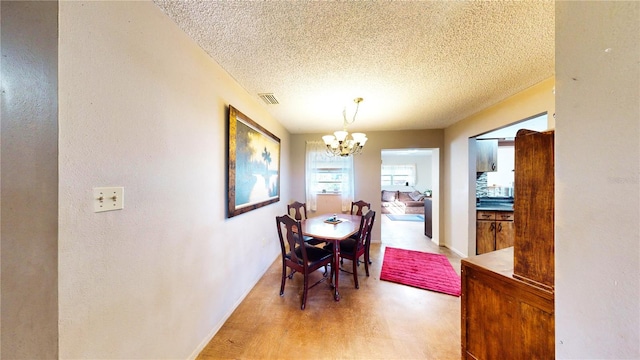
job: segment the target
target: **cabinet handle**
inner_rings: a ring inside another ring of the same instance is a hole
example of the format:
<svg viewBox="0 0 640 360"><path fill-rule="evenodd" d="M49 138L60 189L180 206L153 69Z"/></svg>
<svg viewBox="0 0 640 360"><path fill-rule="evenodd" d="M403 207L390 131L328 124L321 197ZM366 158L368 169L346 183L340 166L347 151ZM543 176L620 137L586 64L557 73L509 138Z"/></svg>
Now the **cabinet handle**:
<svg viewBox="0 0 640 360"><path fill-rule="evenodd" d="M494 172L496 169L496 164L494 163L492 163L491 168Z"/></svg>
<svg viewBox="0 0 640 360"><path fill-rule="evenodd" d="M498 230L496 231L501 232L502 230L502 225L500 222L498 225Z"/></svg>
<svg viewBox="0 0 640 360"><path fill-rule="evenodd" d="M491 225L489 231L492 232L495 230L495 223L491 223Z"/></svg>
<svg viewBox="0 0 640 360"><path fill-rule="evenodd" d="M491 217L491 215L487 214L483 214L482 217L487 218Z"/></svg>

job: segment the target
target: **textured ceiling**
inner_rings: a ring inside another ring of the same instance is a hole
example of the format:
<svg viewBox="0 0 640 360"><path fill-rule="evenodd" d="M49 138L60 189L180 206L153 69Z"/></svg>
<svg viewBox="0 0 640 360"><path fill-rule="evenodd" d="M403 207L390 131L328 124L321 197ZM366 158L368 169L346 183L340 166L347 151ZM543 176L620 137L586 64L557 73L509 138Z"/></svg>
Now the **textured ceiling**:
<svg viewBox="0 0 640 360"><path fill-rule="evenodd" d="M355 97L364 98L354 124L348 129L362 131L443 128L554 75L554 3L547 1L489 2L449 1L179 1L153 0L157 5L292 133L331 132L341 127L343 109L347 106L347 116L352 117ZM279 104L267 105L258 97L258 93L273 93Z"/></svg>

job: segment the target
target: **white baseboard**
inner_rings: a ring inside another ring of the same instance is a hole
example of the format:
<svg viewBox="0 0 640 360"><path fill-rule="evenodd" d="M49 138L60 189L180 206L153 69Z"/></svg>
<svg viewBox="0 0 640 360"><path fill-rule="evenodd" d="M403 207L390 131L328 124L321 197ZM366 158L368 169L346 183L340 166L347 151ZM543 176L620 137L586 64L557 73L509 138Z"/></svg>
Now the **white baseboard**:
<svg viewBox="0 0 640 360"><path fill-rule="evenodd" d="M270 267L273 263L272 261L255 280L252 286L248 287L244 294L240 297L223 317L220 322L217 323L203 340L191 354L189 355L188 360L195 360L197 357L217 333L226 322L232 314L242 302L247 297L249 293L266 273ZM274 259L274 261L281 256L279 252Z"/></svg>

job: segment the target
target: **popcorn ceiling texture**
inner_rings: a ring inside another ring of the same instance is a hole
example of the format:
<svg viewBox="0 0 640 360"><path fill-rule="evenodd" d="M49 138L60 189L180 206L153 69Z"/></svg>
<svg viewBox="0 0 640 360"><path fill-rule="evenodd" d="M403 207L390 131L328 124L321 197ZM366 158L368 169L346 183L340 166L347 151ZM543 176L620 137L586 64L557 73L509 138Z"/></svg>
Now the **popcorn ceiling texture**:
<svg viewBox="0 0 640 360"><path fill-rule="evenodd" d="M281 1L185 1L153 0L163 11L251 94L259 101L258 93L273 93L281 104L264 106L292 133L332 132L342 125L342 111L346 105L348 114L352 114L354 97L364 97L356 122L349 127L350 131L444 128L537 83L554 75L554 1L503 2L431 1L419 2Z"/></svg>

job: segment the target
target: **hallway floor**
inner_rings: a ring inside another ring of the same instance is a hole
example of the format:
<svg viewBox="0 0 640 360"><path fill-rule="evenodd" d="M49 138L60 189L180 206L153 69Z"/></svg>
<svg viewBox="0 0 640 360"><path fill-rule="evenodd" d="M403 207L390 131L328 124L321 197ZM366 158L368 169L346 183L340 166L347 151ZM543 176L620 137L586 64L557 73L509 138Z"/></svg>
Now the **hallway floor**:
<svg viewBox="0 0 640 360"><path fill-rule="evenodd" d="M382 221L382 243L372 243L370 277L364 276L364 266L360 264L359 273L360 289L354 289L353 275L340 271L340 301L335 303L328 280L310 289L305 310L300 310L303 277L297 273L292 280L287 279L284 296L279 296L281 265L279 257L200 354L198 359L362 359L460 359L460 298L379 280L385 246L445 254L456 271L460 273L460 257L445 248L436 246L423 234L424 224L420 222L393 222L383 215L375 221ZM344 268L350 269L351 263L345 259ZM321 278L321 270L314 274Z"/></svg>

